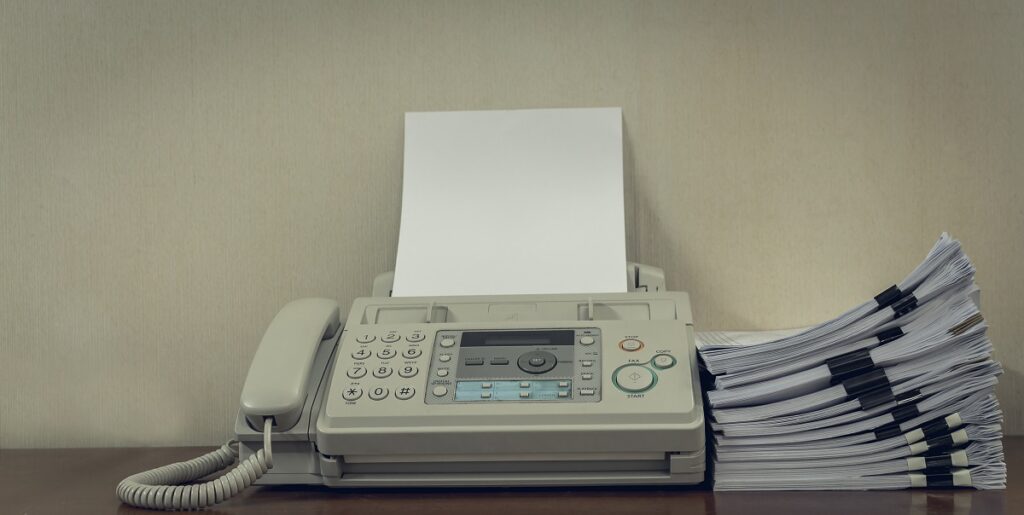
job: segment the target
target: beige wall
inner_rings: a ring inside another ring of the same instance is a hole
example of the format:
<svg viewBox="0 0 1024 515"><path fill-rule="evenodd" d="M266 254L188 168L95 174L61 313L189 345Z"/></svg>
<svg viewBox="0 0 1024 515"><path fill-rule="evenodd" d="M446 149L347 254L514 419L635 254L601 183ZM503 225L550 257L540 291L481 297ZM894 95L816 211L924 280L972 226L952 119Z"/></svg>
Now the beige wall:
<svg viewBox="0 0 1024 515"><path fill-rule="evenodd" d="M944 229L962 240L976 264L992 339L1007 370L999 389L1010 432L1024 433L1021 396L1024 391L1024 197L1024 8L1020 2L407 2L0 2L0 447L208 444L227 438L248 362L269 319L290 299L318 294L347 302L368 293L373 275L393 267L399 219L403 111L576 106L622 106L626 131L628 257L665 268L670 286L691 292L700 329L788 327L822 320L874 294L908 273Z"/></svg>

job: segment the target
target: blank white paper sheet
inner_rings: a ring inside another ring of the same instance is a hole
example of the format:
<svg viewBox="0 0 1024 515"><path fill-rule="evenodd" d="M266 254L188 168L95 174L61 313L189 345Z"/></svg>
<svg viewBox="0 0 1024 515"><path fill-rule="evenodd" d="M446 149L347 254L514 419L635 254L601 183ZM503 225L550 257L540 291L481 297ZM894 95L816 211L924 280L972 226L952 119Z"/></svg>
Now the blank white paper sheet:
<svg viewBox="0 0 1024 515"><path fill-rule="evenodd" d="M626 292L621 108L614 108L406 113L401 224L393 289L394 296Z"/></svg>

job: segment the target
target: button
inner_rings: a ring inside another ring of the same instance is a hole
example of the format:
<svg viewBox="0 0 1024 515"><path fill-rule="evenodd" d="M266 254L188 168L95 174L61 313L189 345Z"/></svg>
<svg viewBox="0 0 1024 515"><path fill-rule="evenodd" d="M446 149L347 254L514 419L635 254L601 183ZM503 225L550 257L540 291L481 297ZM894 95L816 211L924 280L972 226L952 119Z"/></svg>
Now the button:
<svg viewBox="0 0 1024 515"><path fill-rule="evenodd" d="M544 351L531 351L520 355L517 361L517 365L521 370L530 374L541 374L549 371L555 368L557 364L557 357L550 352Z"/></svg>
<svg viewBox="0 0 1024 515"><path fill-rule="evenodd" d="M569 392L565 391L559 391L558 393L558 397L561 398L566 398L569 396Z"/></svg>
<svg viewBox="0 0 1024 515"><path fill-rule="evenodd" d="M363 393L362 389L354 386L348 386L342 393L342 395L345 400L352 401L356 400L361 397L362 393Z"/></svg>
<svg viewBox="0 0 1024 515"><path fill-rule="evenodd" d="M595 395L595 390L593 389L580 389L580 391L579 392L581 396L591 396Z"/></svg>
<svg viewBox="0 0 1024 515"><path fill-rule="evenodd" d="M593 378L593 374L591 373L583 373L581 376L583 380L590 380Z"/></svg>
<svg viewBox="0 0 1024 515"><path fill-rule="evenodd" d="M453 338L443 338L440 343L440 346L444 348L449 348L455 345L455 339Z"/></svg>
<svg viewBox="0 0 1024 515"><path fill-rule="evenodd" d="M404 386L397 389L395 395L397 399L403 400L407 400L411 398L415 395L415 388L406 386Z"/></svg>
<svg viewBox="0 0 1024 515"><path fill-rule="evenodd" d="M508 365L510 361L506 358L493 358L489 361L491 365Z"/></svg>
<svg viewBox="0 0 1024 515"><path fill-rule="evenodd" d="M418 348L408 348L403 351L403 357L409 359L413 359L419 357L423 352Z"/></svg>
<svg viewBox="0 0 1024 515"><path fill-rule="evenodd" d="M381 378L385 378L391 375L392 371L391 367L386 366L377 367L373 372L374 377Z"/></svg>
<svg viewBox="0 0 1024 515"><path fill-rule="evenodd" d="M526 391L522 391L519 393L519 397L522 398L529 398L530 396L530 392Z"/></svg>
<svg viewBox="0 0 1024 515"><path fill-rule="evenodd" d="M437 370L437 376L440 377L444 377L448 376L449 372L450 371L446 368L442 368Z"/></svg>
<svg viewBox="0 0 1024 515"><path fill-rule="evenodd" d="M473 358L465 358L465 366L479 366L483 365L484 361L482 357L477 357Z"/></svg>
<svg viewBox="0 0 1024 515"><path fill-rule="evenodd" d="M530 387L530 383L528 382L521 382L520 385L521 388L528 388Z"/></svg>
<svg viewBox="0 0 1024 515"><path fill-rule="evenodd" d="M492 383L488 382L485 382L480 384L481 388L487 389L492 388Z"/></svg>
<svg viewBox="0 0 1024 515"><path fill-rule="evenodd" d="M399 371L399 375L404 378L409 378L415 376L418 372L418 368L415 366L403 366Z"/></svg>
<svg viewBox="0 0 1024 515"><path fill-rule="evenodd" d="M492 397L492 393L490 392L482 392L480 396L482 400L483 399L488 399Z"/></svg>
<svg viewBox="0 0 1024 515"><path fill-rule="evenodd" d="M371 352L367 349L358 349L350 355L357 360L361 360L371 357Z"/></svg>
<svg viewBox="0 0 1024 515"><path fill-rule="evenodd" d="M654 383L656 378L653 372L648 369L638 365L626 365L616 370L614 378L617 385L626 392L643 392L650 388Z"/></svg>
<svg viewBox="0 0 1024 515"><path fill-rule="evenodd" d="M388 388L380 386L373 388L369 393L369 397L374 400L381 400L387 397L389 392Z"/></svg>
<svg viewBox="0 0 1024 515"><path fill-rule="evenodd" d="M437 397L442 397L448 394L448 389L444 386L435 386L432 391L433 395Z"/></svg>
<svg viewBox="0 0 1024 515"><path fill-rule="evenodd" d="M590 360L584 360L580 362L583 367L592 367L594 362Z"/></svg>
<svg viewBox="0 0 1024 515"><path fill-rule="evenodd" d="M377 351L377 356L382 359L390 359L396 357L397 353L394 349L390 348L385 348Z"/></svg>
<svg viewBox="0 0 1024 515"><path fill-rule="evenodd" d="M450 354L444 354L438 357L439 361L444 362L450 362L452 358Z"/></svg>
<svg viewBox="0 0 1024 515"><path fill-rule="evenodd" d="M356 341L360 343L367 343L371 342L375 340L375 336L370 334L362 334L362 335L357 336Z"/></svg>
<svg viewBox="0 0 1024 515"><path fill-rule="evenodd" d="M660 369L666 369L674 366L676 362L675 358L670 355L666 354L659 354L654 358L653 362L656 367Z"/></svg>
<svg viewBox="0 0 1024 515"><path fill-rule="evenodd" d="M569 386L569 382L567 381L560 381L558 384L558 386L564 388Z"/></svg>
<svg viewBox="0 0 1024 515"><path fill-rule="evenodd" d="M419 332L415 332L406 337L406 340L410 342L418 342L423 341L425 337L424 333Z"/></svg>
<svg viewBox="0 0 1024 515"><path fill-rule="evenodd" d="M625 351L631 352L639 350L643 347L643 343L639 340L635 339L624 339L619 344L620 348Z"/></svg>
<svg viewBox="0 0 1024 515"><path fill-rule="evenodd" d="M357 367L353 367L347 371L347 376L350 378L357 379L361 378L366 375L367 371L365 367L355 366Z"/></svg>
<svg viewBox="0 0 1024 515"><path fill-rule="evenodd" d="M591 345L595 343L595 339L591 336L584 336L580 338L580 344L583 345Z"/></svg>
<svg viewBox="0 0 1024 515"><path fill-rule="evenodd" d="M398 341L401 337L401 335L397 333L389 333L381 338L381 341L388 343L392 343Z"/></svg>

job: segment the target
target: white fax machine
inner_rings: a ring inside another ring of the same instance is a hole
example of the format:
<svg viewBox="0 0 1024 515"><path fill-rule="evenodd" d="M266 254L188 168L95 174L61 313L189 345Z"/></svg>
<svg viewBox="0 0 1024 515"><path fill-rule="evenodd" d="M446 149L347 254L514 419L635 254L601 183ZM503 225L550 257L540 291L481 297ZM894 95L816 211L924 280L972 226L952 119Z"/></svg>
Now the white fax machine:
<svg viewBox="0 0 1024 515"><path fill-rule="evenodd" d="M398 298L390 296L393 273L383 274L375 280L373 296L355 300L344 323L336 301L306 298L289 304L274 318L251 364L235 426L240 451L226 444L217 457L176 470L150 471L126 479L117 491L128 503L150 507L202 507L227 498L250 484L321 484L333 487L628 485L695 484L705 480L705 429L688 294L665 291L663 272L656 268L631 263L626 266L630 287L627 293ZM241 464L218 483L171 487L154 493L152 484L182 481L205 465L210 471L230 465L237 456Z"/></svg>

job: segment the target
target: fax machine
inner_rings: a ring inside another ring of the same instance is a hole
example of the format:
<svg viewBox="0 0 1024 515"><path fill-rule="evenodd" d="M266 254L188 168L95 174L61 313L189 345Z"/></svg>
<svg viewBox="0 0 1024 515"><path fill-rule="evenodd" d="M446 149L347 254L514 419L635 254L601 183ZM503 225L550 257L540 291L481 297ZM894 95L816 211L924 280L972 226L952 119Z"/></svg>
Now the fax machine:
<svg viewBox="0 0 1024 515"><path fill-rule="evenodd" d="M705 478L705 432L688 294L665 291L663 272L655 267L628 263L628 293L406 298L390 297L393 274L383 274L374 281L373 296L355 300L344 323L335 302L324 299L301 299L285 306L269 327L250 367L235 427L240 450L225 444L218 456L179 470L150 471L129 478L117 488L122 500L146 507L202 507L227 498L250 484L318 484L347 487L623 485L696 484ZM160 482L181 482L203 471L231 465L237 452L240 465L218 482L152 491Z"/></svg>

